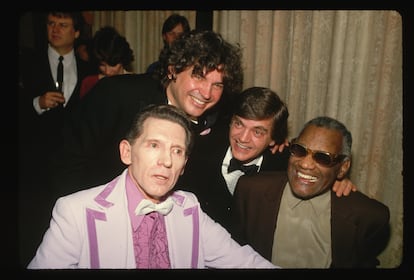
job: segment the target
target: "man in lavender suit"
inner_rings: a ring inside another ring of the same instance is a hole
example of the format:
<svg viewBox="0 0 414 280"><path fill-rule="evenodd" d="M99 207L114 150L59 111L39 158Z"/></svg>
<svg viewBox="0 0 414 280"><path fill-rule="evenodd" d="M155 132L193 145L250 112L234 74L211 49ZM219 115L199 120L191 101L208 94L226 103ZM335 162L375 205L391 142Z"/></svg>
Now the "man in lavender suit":
<svg viewBox="0 0 414 280"><path fill-rule="evenodd" d="M51 223L34 257L27 267L31 269L71 268L211 268L278 268L254 251L249 245L241 246L233 240L228 232L201 210L200 205L195 195L189 192L172 190L183 171L193 145L191 122L181 110L171 105L152 105L138 115L126 137L119 143L120 159L129 167L109 183L81 191L59 198L54 206Z"/></svg>

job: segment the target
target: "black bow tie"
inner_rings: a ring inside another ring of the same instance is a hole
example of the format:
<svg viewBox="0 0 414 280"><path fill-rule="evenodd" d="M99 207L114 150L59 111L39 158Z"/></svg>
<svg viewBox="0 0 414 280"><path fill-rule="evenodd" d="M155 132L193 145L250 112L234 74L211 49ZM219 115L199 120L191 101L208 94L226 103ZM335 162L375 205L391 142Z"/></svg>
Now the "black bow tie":
<svg viewBox="0 0 414 280"><path fill-rule="evenodd" d="M233 157L230 161L227 172L229 173L236 170L240 170L247 175L252 174L258 171L258 166L253 164L251 165L243 165L241 162L234 158Z"/></svg>

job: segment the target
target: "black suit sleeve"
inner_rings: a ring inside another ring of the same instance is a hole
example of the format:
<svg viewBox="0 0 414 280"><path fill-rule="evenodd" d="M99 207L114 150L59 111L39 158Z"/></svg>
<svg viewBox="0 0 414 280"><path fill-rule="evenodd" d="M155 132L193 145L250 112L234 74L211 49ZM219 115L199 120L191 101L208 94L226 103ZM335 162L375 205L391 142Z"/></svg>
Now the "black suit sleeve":
<svg viewBox="0 0 414 280"><path fill-rule="evenodd" d="M389 225L390 213L388 207L379 201L372 199L360 192L353 192L348 196L338 198L335 194L331 194L332 204L332 267L353 267L376 268L380 263L378 257L381 252L386 248L390 237L390 223Z"/></svg>

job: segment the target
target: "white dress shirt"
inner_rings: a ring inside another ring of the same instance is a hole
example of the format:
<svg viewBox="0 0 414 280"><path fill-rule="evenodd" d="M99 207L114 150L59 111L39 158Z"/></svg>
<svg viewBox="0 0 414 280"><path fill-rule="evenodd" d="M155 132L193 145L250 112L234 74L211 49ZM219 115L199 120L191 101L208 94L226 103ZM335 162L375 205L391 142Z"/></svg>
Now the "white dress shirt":
<svg viewBox="0 0 414 280"><path fill-rule="evenodd" d="M231 152L231 147L229 146L227 150L226 154L223 160L222 167L222 174L226 182L228 189L233 196L235 188L235 187L240 176L245 175L243 174L245 173L240 170L236 170L232 172L228 173L227 171L230 161L233 156ZM259 157L246 164L246 165L255 164L259 166L258 171L259 173L263 159L263 155Z"/></svg>
<svg viewBox="0 0 414 280"><path fill-rule="evenodd" d="M65 99L67 102L72 94L77 82L77 66L76 62L75 53L73 49L70 52L64 55L63 64L64 73L63 78L64 76L63 83L63 88L62 88ZM60 54L49 45L48 50L48 54L49 62L53 79L57 82L57 68L59 60ZM41 109L39 103L39 95L33 99L33 105L38 114L42 114L44 112L48 109ZM64 106L66 106L66 102L65 102Z"/></svg>

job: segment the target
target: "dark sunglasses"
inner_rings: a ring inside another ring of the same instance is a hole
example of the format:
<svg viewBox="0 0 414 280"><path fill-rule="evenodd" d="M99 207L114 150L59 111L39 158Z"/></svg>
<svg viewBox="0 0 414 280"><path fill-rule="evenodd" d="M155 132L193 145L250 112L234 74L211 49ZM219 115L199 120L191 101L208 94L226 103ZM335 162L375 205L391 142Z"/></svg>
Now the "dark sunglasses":
<svg viewBox="0 0 414 280"><path fill-rule="evenodd" d="M289 145L289 149L292 156L299 157L301 158L307 156L309 152L310 153L312 154L312 157L315 162L323 166L327 167L331 167L333 166L347 157L346 155L340 155L329 153L330 152L316 151L312 150L303 145L296 143L292 143Z"/></svg>

